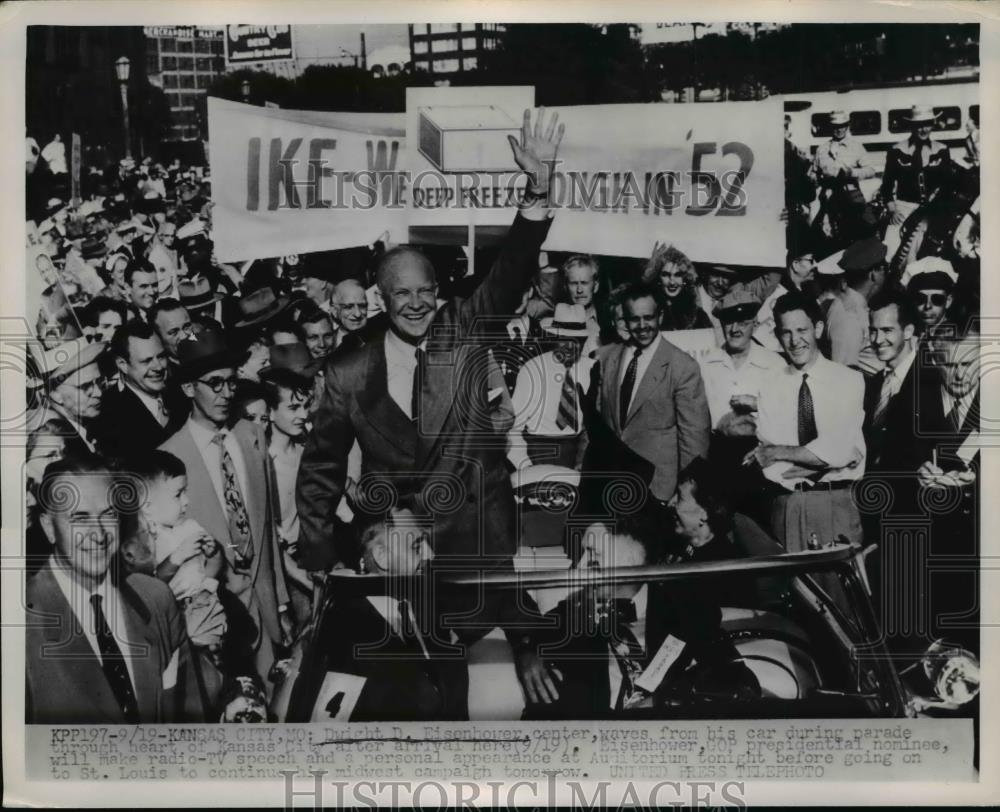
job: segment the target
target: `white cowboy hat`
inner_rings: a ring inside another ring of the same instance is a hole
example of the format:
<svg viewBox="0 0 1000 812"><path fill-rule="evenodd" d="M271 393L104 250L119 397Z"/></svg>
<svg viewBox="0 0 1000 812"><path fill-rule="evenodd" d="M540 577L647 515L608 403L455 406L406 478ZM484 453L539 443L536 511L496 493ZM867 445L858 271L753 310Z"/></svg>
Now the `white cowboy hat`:
<svg viewBox="0 0 1000 812"><path fill-rule="evenodd" d="M925 105L913 105L905 120L911 124L934 122L938 118L940 114L935 112L931 106Z"/></svg>

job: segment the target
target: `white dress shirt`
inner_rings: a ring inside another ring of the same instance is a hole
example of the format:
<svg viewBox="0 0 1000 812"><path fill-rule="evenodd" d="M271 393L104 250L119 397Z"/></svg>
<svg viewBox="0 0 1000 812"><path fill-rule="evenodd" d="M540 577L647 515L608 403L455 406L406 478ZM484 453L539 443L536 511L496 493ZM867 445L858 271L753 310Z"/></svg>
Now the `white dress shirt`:
<svg viewBox="0 0 1000 812"><path fill-rule="evenodd" d="M889 373L883 384L889 386L889 397L893 398L898 395L902 384L908 373L917 354L910 344L905 344L903 350L895 360L885 365L885 368Z"/></svg>
<svg viewBox="0 0 1000 812"><path fill-rule="evenodd" d="M798 404L803 375L807 373L818 437L804 446L830 467L819 480L826 482L859 479L863 475L866 449L862 431L864 416L864 384L862 374L819 355L808 369L800 370L790 365L770 375L758 401L758 439L766 444L798 447ZM776 462L764 469L763 473L769 479L790 490L797 484L811 481L808 475L786 478L782 475L794 466L788 462Z"/></svg>
<svg viewBox="0 0 1000 812"><path fill-rule="evenodd" d="M522 434L546 436L576 436L583 427L583 414L577 398L576 429L570 426L558 427L557 422L566 367L556 359L554 352L548 352L527 360L519 372L512 399L514 415L514 424L509 434L508 457L516 469L530 462ZM593 358L581 355L570 368L570 377L574 384L579 384L585 393L589 390L591 369L595 362Z"/></svg>
<svg viewBox="0 0 1000 812"><path fill-rule="evenodd" d="M660 345L664 340L662 335L657 335L656 339L647 347L642 350L637 363L635 382L631 394L630 405L650 364ZM619 394L629 366L634 356L636 348L635 344L628 344L625 349L619 373ZM624 414L621 419L624 420Z"/></svg>
<svg viewBox="0 0 1000 812"><path fill-rule="evenodd" d="M404 341L390 330L386 332L384 344L387 370L387 386L389 394L406 416L412 418L411 408L412 400L413 380L417 364L415 352L417 347ZM422 349L426 348L426 340L418 346Z"/></svg>
<svg viewBox="0 0 1000 812"><path fill-rule="evenodd" d="M113 586L109 577L105 577L99 586L92 593L86 590L74 580L70 574L66 571L57 557L52 556L50 565L56 582L62 592L97 659L102 662L96 633L94 613L90 599L93 594L101 595L101 608L115 641L123 656L134 691L136 686L132 660L132 647L128 640L126 622L122 596L118 589Z"/></svg>
<svg viewBox="0 0 1000 812"><path fill-rule="evenodd" d="M645 637L648 594L648 585L643 584L632 600L636 609L636 622L627 625L635 638L646 654L646 641ZM609 694L609 707L614 710L621 687L622 679L621 670L610 643L608 647L609 657L608 669L610 690Z"/></svg>
<svg viewBox="0 0 1000 812"><path fill-rule="evenodd" d="M971 389L971 391L957 401L945 388L941 386L942 400L944 412L946 419L953 409L957 404L959 421L958 422L959 427L963 426L978 392L978 386ZM978 426L973 426L974 430L978 429Z"/></svg>
<svg viewBox="0 0 1000 812"><path fill-rule="evenodd" d="M126 380L124 385L135 394L147 409L162 427L166 425L168 421L166 414L165 406L161 397L154 397L134 386L131 382Z"/></svg>
<svg viewBox="0 0 1000 812"><path fill-rule="evenodd" d="M738 369L731 355L723 348L716 348L698 359L710 410L712 427L716 427L720 419L732 410L730 402L734 395L750 395L759 399L762 390L771 374L785 367L785 362L780 356L751 342L748 356Z"/></svg>
<svg viewBox="0 0 1000 812"><path fill-rule="evenodd" d="M279 536L287 542L297 543L299 535L299 522L296 501L296 479L304 447L302 443L292 442L287 452L279 454L273 447L269 447L269 455L273 462L280 509Z"/></svg>
<svg viewBox="0 0 1000 812"><path fill-rule="evenodd" d="M219 447L212 439L221 431L225 438L224 445L233 462L238 482L243 498L244 506L248 508L249 480L245 461L240 447L235 437L229 429L218 430L206 428L190 417L187 423L197 448L205 464L224 513L226 508L224 495L225 491L222 470L222 459Z"/></svg>

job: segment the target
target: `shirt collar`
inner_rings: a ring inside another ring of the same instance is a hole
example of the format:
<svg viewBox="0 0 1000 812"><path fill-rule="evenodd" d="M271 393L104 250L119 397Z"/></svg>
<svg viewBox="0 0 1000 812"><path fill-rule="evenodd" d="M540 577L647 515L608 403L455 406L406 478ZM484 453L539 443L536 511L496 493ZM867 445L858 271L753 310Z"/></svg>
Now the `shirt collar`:
<svg viewBox="0 0 1000 812"><path fill-rule="evenodd" d="M648 585L643 583L639 590L632 599L636 610L636 614L637 622L644 620L647 612L648 596Z"/></svg>
<svg viewBox="0 0 1000 812"><path fill-rule="evenodd" d="M155 415L159 412L160 404L163 402L161 397L155 397L135 387L131 382L126 380L124 385L135 394Z"/></svg>
<svg viewBox="0 0 1000 812"><path fill-rule="evenodd" d="M394 363L404 366L412 366L416 364L415 351L417 348L426 349L426 338L419 343L419 345L415 346L406 342L390 330L387 330L385 336L385 345L387 362Z"/></svg>
<svg viewBox="0 0 1000 812"><path fill-rule="evenodd" d="M887 364L887 369L891 369L894 375L897 379L902 380L907 374L915 358L916 353L908 341L904 346L903 352L895 359L895 363L891 363Z"/></svg>
<svg viewBox="0 0 1000 812"><path fill-rule="evenodd" d="M57 583L67 601L75 611L84 609L89 602L91 596L95 594L102 596L102 605L107 612L108 599L114 589L108 573L94 590L86 593L86 601L79 601L78 596L82 595L84 591L82 586L74 580L71 574L60 560L53 554L50 560L50 567ZM73 601L73 596L77 596L77 605Z"/></svg>
<svg viewBox="0 0 1000 812"><path fill-rule="evenodd" d="M197 447L202 451L208 448L213 442L213 438L220 433L227 437L231 433L228 428L216 429L209 429L194 420L193 417L189 417L187 424Z"/></svg>

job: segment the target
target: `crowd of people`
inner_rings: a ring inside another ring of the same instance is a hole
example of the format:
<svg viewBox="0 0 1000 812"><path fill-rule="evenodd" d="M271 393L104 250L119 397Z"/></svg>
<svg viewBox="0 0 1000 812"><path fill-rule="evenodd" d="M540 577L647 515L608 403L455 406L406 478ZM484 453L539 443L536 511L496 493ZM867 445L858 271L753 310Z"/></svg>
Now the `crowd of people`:
<svg viewBox="0 0 1000 812"><path fill-rule="evenodd" d="M563 133L555 118L528 115L512 152L528 183L511 228L488 270L468 277L462 252L373 241L369 246L227 264L213 256L211 178L204 168L126 159L104 172L90 166L81 199L69 200L63 170L29 184L28 275L38 283L36 338L29 343L26 538L28 719L46 723L267 720L275 683L307 628L321 655L304 679L329 717L356 719L468 718L468 672L461 652L495 627L505 633L530 715L584 717L643 707L693 681L740 698L760 690L720 630L720 596L693 589L627 584L571 595L544 614L523 589L477 589L476 578L511 572L522 540L516 511L522 484L579 473L581 500L602 507L582 533L557 537L574 567L618 567L815 549L832 542L879 546L868 562L875 606L888 607L914 575L891 550L902 542L886 529L894 517L923 513L926 539L918 570L936 555L964 563L920 583L919 616L884 631L898 651L913 651L924 638L945 637L979 650L975 579L978 548L978 192L978 139L970 132L968 161L957 162L931 136L934 112L914 107L912 136L890 150L877 202L866 201L856 183L875 174L868 155L836 117L833 140L809 158L786 142L788 248L785 268L760 271L692 262L672 245L658 244L628 272L609 273L601 256L547 254L549 174ZM646 667L668 636L687 642L686 653L654 685ZM329 594L352 571L386 578L386 595ZM623 478L641 483L640 507L614 510L600 492ZM702 352L672 344L671 332L693 330L710 337ZM565 659L553 654L552 628L562 637ZM29 173L46 158L29 151Z"/></svg>

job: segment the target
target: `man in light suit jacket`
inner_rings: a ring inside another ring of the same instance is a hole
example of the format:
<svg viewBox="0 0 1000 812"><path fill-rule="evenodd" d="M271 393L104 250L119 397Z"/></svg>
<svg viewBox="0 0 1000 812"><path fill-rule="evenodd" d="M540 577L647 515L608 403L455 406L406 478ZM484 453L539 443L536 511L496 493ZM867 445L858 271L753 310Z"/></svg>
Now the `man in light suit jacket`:
<svg viewBox="0 0 1000 812"><path fill-rule="evenodd" d="M189 502L188 515L224 546L227 562L225 587L245 605L256 626L256 639L251 641L260 675L266 679L274 658L273 646L283 644L291 629L289 599L276 533L278 510L274 476L262 430L257 425L241 419L231 430L226 428L236 382L235 370L245 357L228 349L219 336L208 331L197 338L179 343L178 375L183 393L191 400L192 412L187 422L160 447L184 461L187 472Z"/></svg>
<svg viewBox="0 0 1000 812"><path fill-rule="evenodd" d="M31 724L124 724L172 722L175 718L174 688L177 678L180 649L187 639L183 617L167 584L139 573L119 580L114 566L119 542L119 518L116 505L112 503L113 478L105 463L93 456L69 457L49 465L39 493L40 524L54 548L49 561L27 582L26 675L26 719Z"/></svg>
<svg viewBox="0 0 1000 812"><path fill-rule="evenodd" d="M630 336L630 343L610 345L597 349L591 393L596 393L597 409L616 435L631 449L656 467L650 487L653 496L662 502L669 501L676 489L678 472L695 458L707 456L710 438L710 413L698 364L694 359L665 340L659 333L660 304L655 291L644 285L634 285L623 296L624 315Z"/></svg>

